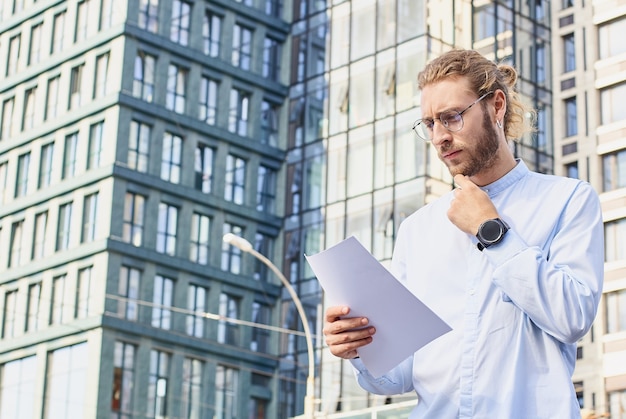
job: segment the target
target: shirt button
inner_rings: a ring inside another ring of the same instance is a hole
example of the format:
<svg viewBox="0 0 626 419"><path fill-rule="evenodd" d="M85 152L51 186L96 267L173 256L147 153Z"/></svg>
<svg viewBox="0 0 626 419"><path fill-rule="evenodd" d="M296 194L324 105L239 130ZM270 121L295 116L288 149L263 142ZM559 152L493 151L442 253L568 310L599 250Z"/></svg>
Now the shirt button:
<svg viewBox="0 0 626 419"><path fill-rule="evenodd" d="M475 294L475 290L473 288L468 290L469 294L469 295L473 295Z"/></svg>

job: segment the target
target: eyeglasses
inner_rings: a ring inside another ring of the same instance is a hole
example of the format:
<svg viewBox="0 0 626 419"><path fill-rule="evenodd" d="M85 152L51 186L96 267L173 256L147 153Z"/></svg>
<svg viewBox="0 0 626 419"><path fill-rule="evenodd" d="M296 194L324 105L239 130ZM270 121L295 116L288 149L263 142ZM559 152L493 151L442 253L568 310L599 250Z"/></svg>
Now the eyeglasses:
<svg viewBox="0 0 626 419"><path fill-rule="evenodd" d="M463 110L459 112L457 111L445 111L440 114L438 118L432 118L418 119L413 125L412 129L421 140L430 141L433 139L433 133L435 120L439 120L443 127L452 132L458 132L463 128L464 124L462 115L472 107L493 92L488 92L480 97Z"/></svg>

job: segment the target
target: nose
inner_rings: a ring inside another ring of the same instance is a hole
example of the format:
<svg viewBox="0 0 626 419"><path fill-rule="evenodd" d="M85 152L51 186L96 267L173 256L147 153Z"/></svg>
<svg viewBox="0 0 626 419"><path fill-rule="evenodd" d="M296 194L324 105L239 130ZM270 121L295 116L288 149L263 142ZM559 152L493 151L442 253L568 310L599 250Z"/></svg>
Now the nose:
<svg viewBox="0 0 626 419"><path fill-rule="evenodd" d="M451 132L446 128L443 125L440 121L436 121L433 126L433 136L431 142L434 145L442 144L451 140Z"/></svg>

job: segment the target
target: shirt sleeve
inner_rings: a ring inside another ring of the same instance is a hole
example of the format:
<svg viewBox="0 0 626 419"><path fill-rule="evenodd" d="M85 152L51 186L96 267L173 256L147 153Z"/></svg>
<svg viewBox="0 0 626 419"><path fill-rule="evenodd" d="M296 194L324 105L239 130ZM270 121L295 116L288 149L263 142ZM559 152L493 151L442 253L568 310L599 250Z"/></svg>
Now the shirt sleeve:
<svg viewBox="0 0 626 419"><path fill-rule="evenodd" d="M412 366L413 356L410 356L404 361L389 372L378 378L374 377L365 366L361 359L358 358L350 360L354 370L356 378L360 386L365 390L372 393L382 395L395 395L405 393L414 390L412 382Z"/></svg>
<svg viewBox="0 0 626 419"><path fill-rule="evenodd" d="M602 290L604 262L604 239L601 209L598 197L589 184L580 181L563 207L549 240L543 248L527 245L513 227L499 245L484 250L485 255L494 266L493 281L515 305L519 307L538 327L564 343L574 343L587 333L595 318ZM537 213L537 220L539 224L542 216ZM545 205L553 204L548 200Z"/></svg>

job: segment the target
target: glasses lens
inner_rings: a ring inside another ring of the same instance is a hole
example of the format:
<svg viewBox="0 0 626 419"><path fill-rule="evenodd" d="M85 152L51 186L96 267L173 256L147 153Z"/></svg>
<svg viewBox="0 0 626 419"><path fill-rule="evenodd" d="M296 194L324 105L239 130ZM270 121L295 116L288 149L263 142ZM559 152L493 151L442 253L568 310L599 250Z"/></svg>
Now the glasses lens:
<svg viewBox="0 0 626 419"><path fill-rule="evenodd" d="M440 115L440 119L445 128L450 131L455 132L461 130L463 126L463 118L459 112L447 112Z"/></svg>
<svg viewBox="0 0 626 419"><path fill-rule="evenodd" d="M429 129L429 127L433 128L432 127L433 122L426 120L417 120L413 126L413 130L420 139L429 141L432 136L432 129Z"/></svg>

